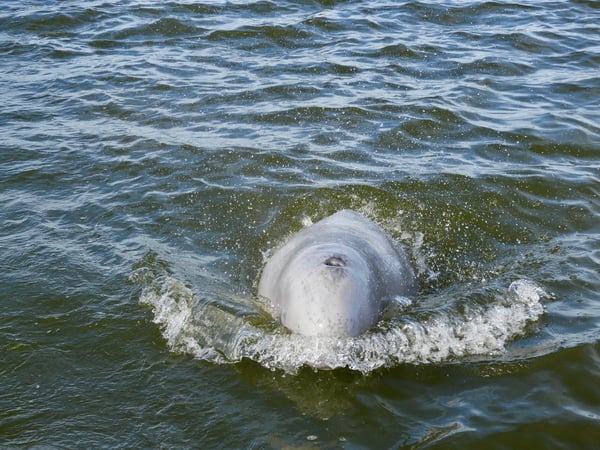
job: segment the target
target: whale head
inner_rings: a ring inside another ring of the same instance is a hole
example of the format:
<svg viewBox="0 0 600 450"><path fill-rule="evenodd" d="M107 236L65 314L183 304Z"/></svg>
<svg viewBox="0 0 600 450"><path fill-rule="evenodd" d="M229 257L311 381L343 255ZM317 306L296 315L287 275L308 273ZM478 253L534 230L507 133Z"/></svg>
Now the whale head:
<svg viewBox="0 0 600 450"><path fill-rule="evenodd" d="M258 286L258 295L270 313L292 332L308 336L353 337L362 334L378 323L387 308L389 300L396 297L413 295L415 288L415 277L406 253L381 227L358 213L343 209L293 235L269 257L261 274Z"/></svg>
<svg viewBox="0 0 600 450"><path fill-rule="evenodd" d="M294 332L309 336L326 336L341 337L356 336L368 330L379 320L381 308L380 301L374 293L373 279L370 275L369 266L362 255L354 249L341 244L323 244L305 247L290 260L282 271L282 277L279 283L280 309L280 319L283 325Z"/></svg>

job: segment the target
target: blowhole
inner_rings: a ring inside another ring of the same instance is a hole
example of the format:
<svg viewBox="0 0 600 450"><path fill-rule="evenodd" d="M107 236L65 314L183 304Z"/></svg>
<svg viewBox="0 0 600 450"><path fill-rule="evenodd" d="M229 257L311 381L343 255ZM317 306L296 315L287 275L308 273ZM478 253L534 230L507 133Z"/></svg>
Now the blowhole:
<svg viewBox="0 0 600 450"><path fill-rule="evenodd" d="M346 266L346 264L345 260L338 256L334 256L327 258L324 262L325 265L335 267L342 267Z"/></svg>

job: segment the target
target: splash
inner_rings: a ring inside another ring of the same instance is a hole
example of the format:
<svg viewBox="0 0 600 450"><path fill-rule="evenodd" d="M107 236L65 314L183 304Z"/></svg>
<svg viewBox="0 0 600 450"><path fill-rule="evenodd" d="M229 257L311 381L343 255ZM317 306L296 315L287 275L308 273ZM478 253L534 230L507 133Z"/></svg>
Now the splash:
<svg viewBox="0 0 600 450"><path fill-rule="evenodd" d="M220 299L199 298L190 287L169 274L155 277L141 271L134 272L130 278L142 285L140 303L150 306L153 311L154 322L158 324L169 348L173 351L185 353L206 361L222 364L238 362L245 358L253 360L270 369L281 369L292 374L304 366L320 369L348 368L365 373L384 367L392 367L403 363L418 364L444 363L471 357L494 357L502 354L513 340L526 334L529 326L544 314L542 299L548 295L541 287L528 280L513 281L508 288L484 292L472 293L461 301L454 301L442 308L418 308L405 299L399 299L399 307L370 332L354 338L307 337L291 333L277 324L258 307L253 309L245 305L235 308L235 302L228 304Z"/></svg>

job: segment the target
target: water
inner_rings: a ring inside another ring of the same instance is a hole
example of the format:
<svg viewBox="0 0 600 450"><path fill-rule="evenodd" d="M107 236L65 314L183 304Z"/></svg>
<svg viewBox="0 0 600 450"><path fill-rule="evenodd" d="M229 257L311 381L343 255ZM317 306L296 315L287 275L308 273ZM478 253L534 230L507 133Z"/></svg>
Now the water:
<svg viewBox="0 0 600 450"><path fill-rule="evenodd" d="M0 6L0 299L3 313L0 317L0 443L6 447L329 448L596 448L600 431L600 225L600 75L600 13L597 2L187 2L4 2ZM418 274L420 290L415 299L402 299L375 330L355 340L330 342L289 335L260 306L255 287L266 256L294 232L342 208L354 209L376 221L406 248Z"/></svg>

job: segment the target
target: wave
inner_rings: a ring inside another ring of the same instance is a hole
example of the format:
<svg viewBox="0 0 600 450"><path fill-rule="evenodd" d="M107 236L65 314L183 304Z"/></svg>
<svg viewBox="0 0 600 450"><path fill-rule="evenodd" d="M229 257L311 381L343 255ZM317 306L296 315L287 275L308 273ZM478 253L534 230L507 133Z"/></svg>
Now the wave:
<svg viewBox="0 0 600 450"><path fill-rule="evenodd" d="M506 352L508 345L519 337L527 334L531 325L537 322L544 313L543 299L549 296L542 288L532 281L521 279L514 281L505 289L491 289L467 294L462 298L438 307L421 307L406 299L398 299L397 304L373 330L354 338L307 337L291 333L276 322L254 302L243 299L208 298L199 296L187 285L172 275L156 275L145 267L133 273L129 278L142 287L139 303L152 307L154 323L158 324L170 350L191 355L202 360L218 364L237 363L244 359L250 359L269 369L294 373L304 366L320 369L348 368L367 374L377 369L405 364L428 364L447 363L473 358L497 358Z"/></svg>

